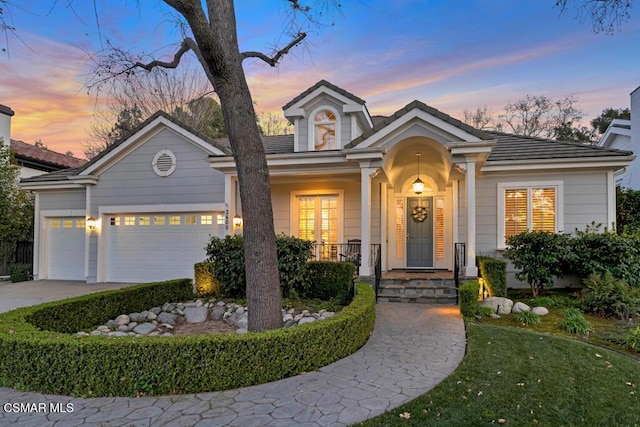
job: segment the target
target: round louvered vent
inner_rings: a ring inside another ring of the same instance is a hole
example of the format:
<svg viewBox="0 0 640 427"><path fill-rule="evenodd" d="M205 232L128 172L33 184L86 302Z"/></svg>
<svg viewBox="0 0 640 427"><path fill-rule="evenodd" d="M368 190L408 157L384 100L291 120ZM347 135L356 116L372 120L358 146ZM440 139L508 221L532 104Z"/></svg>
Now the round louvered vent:
<svg viewBox="0 0 640 427"><path fill-rule="evenodd" d="M156 154L153 160L152 164L154 172L158 175L163 177L171 175L175 171L176 165L176 157L171 151L167 150L162 150Z"/></svg>

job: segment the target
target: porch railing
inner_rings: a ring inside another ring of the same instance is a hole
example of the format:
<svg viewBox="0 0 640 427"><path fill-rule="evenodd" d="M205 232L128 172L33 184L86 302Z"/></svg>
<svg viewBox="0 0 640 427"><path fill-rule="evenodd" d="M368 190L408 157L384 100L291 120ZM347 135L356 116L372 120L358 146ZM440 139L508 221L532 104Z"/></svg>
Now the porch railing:
<svg viewBox="0 0 640 427"><path fill-rule="evenodd" d="M382 274L381 257L381 244L371 244L372 254L372 259L374 263L374 274L375 278L374 282L375 300L377 304L378 294Z"/></svg>
<svg viewBox="0 0 640 427"><path fill-rule="evenodd" d="M313 247L313 252L310 260L321 261L331 261L336 262L340 261L353 262L358 268L360 265L361 243L315 243Z"/></svg>
<svg viewBox="0 0 640 427"><path fill-rule="evenodd" d="M466 265L466 247L465 243L454 243L454 279L456 291L456 304L459 304L458 297L458 290L459 286L460 274Z"/></svg>

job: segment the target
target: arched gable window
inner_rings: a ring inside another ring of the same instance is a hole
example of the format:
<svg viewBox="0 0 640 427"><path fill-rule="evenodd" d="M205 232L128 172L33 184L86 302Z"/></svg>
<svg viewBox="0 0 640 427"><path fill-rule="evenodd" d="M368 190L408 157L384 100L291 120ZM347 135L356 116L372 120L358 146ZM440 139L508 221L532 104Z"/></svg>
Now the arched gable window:
<svg viewBox="0 0 640 427"><path fill-rule="evenodd" d="M316 113L313 119L314 133L314 146L315 150L333 150L337 149L336 136L336 116L331 110L325 109Z"/></svg>

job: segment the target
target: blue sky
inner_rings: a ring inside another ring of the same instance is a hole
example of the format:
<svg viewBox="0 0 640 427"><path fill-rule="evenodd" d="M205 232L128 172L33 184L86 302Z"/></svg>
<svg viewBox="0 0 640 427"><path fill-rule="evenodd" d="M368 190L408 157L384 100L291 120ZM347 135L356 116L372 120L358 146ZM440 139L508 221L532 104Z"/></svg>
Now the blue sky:
<svg viewBox="0 0 640 427"><path fill-rule="evenodd" d="M555 0L347 0L341 10L324 19L329 25L310 31L306 46L294 49L275 69L257 60L245 61L244 66L258 112L281 112L281 106L320 79L326 79L366 100L371 114L390 114L415 98L458 118L463 111L483 105L498 113L509 103L531 94L553 97L576 96L588 118L595 117L604 107L628 107L630 92L640 85L640 14L632 10L632 19L613 35L593 34L590 23L576 18L576 9L563 14L554 8ZM158 0L98 0L95 12L92 1L74 0L72 10L61 0L9 1L9 22L17 28L18 38L9 36L8 54L0 55L0 104L9 105L16 113L12 125L12 137L32 143L39 138L54 150L81 153L81 143L85 142L95 108L104 98L88 96L84 87L88 71L88 55L102 48L100 35L120 47L161 56L171 55L180 38L172 12ZM269 50L273 45L287 43L282 31L286 13L286 2L281 0L237 1L236 9L241 50ZM96 12L101 26L96 26Z"/></svg>

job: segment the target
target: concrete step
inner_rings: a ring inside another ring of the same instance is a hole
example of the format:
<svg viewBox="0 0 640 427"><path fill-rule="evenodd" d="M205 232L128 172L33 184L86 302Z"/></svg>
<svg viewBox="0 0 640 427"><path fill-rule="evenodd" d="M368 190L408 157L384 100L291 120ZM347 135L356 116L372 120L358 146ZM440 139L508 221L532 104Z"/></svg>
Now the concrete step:
<svg viewBox="0 0 640 427"><path fill-rule="evenodd" d="M446 305L456 305L456 296L438 295L405 295L391 294L382 292L378 294L378 302L389 302L408 303L412 303Z"/></svg>

